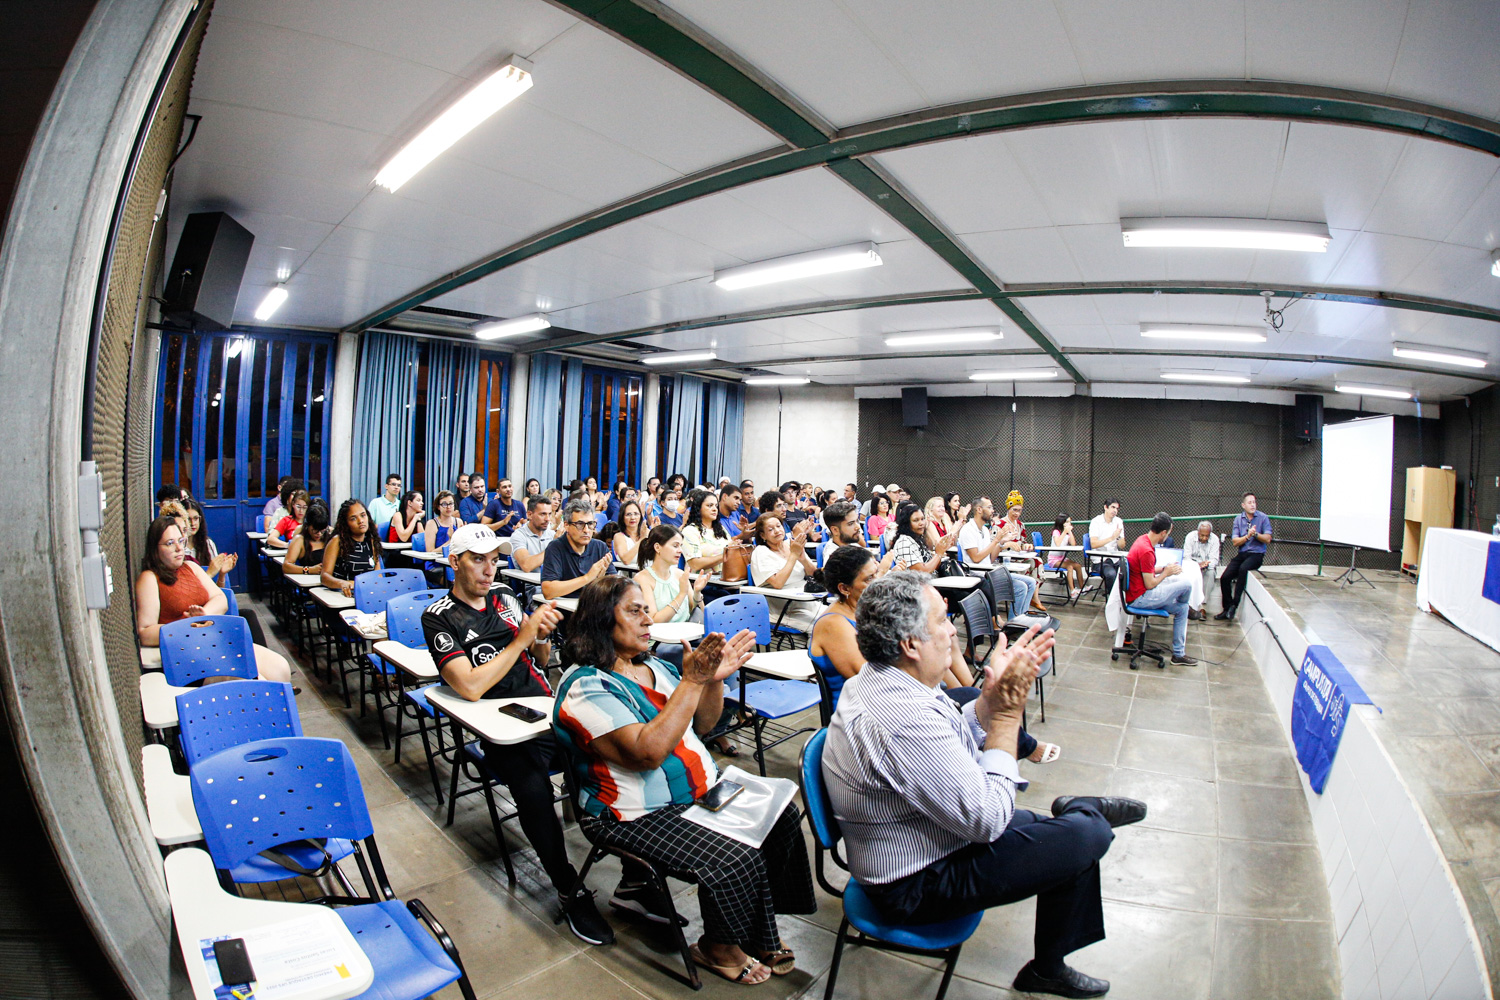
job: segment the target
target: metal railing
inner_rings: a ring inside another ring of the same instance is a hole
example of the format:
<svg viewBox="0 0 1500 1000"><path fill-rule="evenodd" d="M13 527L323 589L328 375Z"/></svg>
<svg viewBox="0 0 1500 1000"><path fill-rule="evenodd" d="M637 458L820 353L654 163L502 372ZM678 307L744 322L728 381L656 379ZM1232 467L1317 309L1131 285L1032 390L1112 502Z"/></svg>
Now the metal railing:
<svg viewBox="0 0 1500 1000"><path fill-rule="evenodd" d="M1325 554L1325 545L1330 544L1340 548L1351 547L1338 543L1326 543L1322 540L1276 538L1275 540L1284 544L1307 545L1317 544L1318 548L1318 562L1317 575L1321 576ZM1174 516L1174 524L1190 524L1195 526L1200 521L1213 521L1232 520L1242 512L1237 511L1229 514L1210 514L1179 517ZM1273 521L1304 523L1318 523L1321 518L1314 517L1266 514ZM1023 526L1029 530L1038 530L1052 527L1053 521L1037 521L1035 522L1023 522ZM1149 517L1119 519L1126 524L1149 524L1153 518Z"/></svg>

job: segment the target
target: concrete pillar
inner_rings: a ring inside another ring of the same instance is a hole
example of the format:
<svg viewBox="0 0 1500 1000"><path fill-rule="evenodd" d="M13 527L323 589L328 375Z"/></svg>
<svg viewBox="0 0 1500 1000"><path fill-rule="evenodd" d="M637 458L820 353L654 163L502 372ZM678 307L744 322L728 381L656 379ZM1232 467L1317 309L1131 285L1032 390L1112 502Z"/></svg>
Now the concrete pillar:
<svg viewBox="0 0 1500 1000"><path fill-rule="evenodd" d="M351 496L353 420L355 400L357 363L360 344L359 334L343 333L339 338L335 367L330 428L330 463L328 503L331 509L336 511L339 504Z"/></svg>
<svg viewBox="0 0 1500 1000"><path fill-rule="evenodd" d="M530 476L525 467L527 431L527 418L529 405L529 355L513 354L509 366L507 459L506 466L508 476L516 486L517 495L521 494L525 481Z"/></svg>
<svg viewBox="0 0 1500 1000"><path fill-rule="evenodd" d="M644 379L641 431L642 459L638 485L643 485L653 476L662 475L656 468L659 427L660 376L654 373L648 373Z"/></svg>

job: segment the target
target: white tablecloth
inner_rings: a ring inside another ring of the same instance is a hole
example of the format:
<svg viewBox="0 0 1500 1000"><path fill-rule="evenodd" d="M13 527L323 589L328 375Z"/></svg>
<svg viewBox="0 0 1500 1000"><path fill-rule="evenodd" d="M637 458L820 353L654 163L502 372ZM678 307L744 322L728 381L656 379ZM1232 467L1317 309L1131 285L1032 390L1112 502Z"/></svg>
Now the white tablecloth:
<svg viewBox="0 0 1500 1000"><path fill-rule="evenodd" d="M1464 632L1496 649L1500 649L1500 605L1486 598L1481 594L1492 535L1457 529L1429 528L1422 550L1417 587L1417 604L1424 611L1436 610Z"/></svg>

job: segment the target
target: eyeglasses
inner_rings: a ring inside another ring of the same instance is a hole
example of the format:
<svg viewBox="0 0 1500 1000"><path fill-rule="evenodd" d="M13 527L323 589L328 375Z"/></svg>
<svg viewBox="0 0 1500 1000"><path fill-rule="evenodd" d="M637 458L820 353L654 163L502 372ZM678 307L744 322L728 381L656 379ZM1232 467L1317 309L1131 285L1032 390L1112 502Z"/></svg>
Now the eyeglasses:
<svg viewBox="0 0 1500 1000"><path fill-rule="evenodd" d="M169 541L165 540L161 543L170 549L179 549L187 547L187 540L180 538Z"/></svg>
<svg viewBox="0 0 1500 1000"><path fill-rule="evenodd" d="M454 505L452 499L440 501L438 505L441 507L450 507Z"/></svg>
<svg viewBox="0 0 1500 1000"><path fill-rule="evenodd" d="M596 529L597 525L595 521L569 521L567 526L575 528L586 529L591 531Z"/></svg>

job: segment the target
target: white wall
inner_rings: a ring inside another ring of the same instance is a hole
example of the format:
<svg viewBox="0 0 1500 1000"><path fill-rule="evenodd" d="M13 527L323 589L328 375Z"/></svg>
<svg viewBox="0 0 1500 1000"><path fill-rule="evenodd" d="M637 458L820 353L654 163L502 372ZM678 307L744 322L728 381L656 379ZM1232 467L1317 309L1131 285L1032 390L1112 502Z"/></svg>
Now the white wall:
<svg viewBox="0 0 1500 1000"><path fill-rule="evenodd" d="M758 387L747 387L741 478L752 479L761 493L789 479L835 488L855 480L858 438L858 404L852 387L808 385L780 387Z"/></svg>

